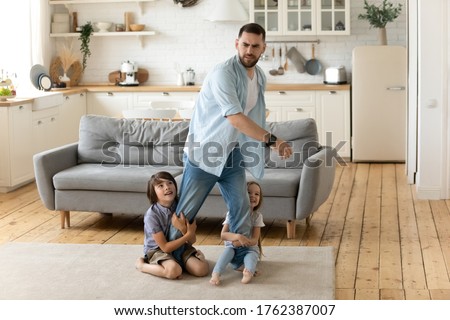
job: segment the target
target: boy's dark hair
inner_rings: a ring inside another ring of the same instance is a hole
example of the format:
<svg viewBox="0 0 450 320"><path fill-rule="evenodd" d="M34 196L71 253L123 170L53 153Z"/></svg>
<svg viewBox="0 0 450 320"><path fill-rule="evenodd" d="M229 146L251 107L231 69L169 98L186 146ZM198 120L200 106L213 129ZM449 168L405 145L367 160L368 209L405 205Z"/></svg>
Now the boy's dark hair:
<svg viewBox="0 0 450 320"><path fill-rule="evenodd" d="M158 184L165 180L168 181L166 180L173 182L175 186L176 192L177 194L174 201L178 201L178 190L176 181L172 174L168 172L164 171L161 171L157 173L153 175L152 175L148 183L147 190L147 196L151 204L158 202L158 198L154 187Z"/></svg>
<svg viewBox="0 0 450 320"><path fill-rule="evenodd" d="M256 23L248 23L241 27L238 34L238 38L240 38L242 36L243 32L251 33L259 35L262 35L262 39L265 43L266 34L265 30L263 27Z"/></svg>

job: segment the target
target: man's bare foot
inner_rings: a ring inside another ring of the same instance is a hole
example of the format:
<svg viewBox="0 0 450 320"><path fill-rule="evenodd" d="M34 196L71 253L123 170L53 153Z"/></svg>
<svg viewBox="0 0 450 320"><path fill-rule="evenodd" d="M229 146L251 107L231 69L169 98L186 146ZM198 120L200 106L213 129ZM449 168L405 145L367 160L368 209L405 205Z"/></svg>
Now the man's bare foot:
<svg viewBox="0 0 450 320"><path fill-rule="evenodd" d="M216 272L213 272L210 280L209 281L210 284L212 285L216 285L216 286L220 284L220 274Z"/></svg>
<svg viewBox="0 0 450 320"><path fill-rule="evenodd" d="M253 274L247 269L244 269L243 272L243 276L241 282L241 283L246 284L250 283L251 279L253 278Z"/></svg>
<svg viewBox="0 0 450 320"><path fill-rule="evenodd" d="M136 269L140 271L142 271L142 270L144 263L145 263L144 258L140 257L136 260L135 265Z"/></svg>

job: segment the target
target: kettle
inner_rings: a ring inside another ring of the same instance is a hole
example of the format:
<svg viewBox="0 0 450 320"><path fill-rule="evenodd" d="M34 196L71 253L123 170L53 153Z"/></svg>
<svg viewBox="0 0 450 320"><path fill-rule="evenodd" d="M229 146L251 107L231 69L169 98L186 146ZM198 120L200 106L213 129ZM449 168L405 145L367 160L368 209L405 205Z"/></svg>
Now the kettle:
<svg viewBox="0 0 450 320"><path fill-rule="evenodd" d="M184 73L184 81L187 86L191 86L195 85L195 73L193 69L192 68L188 68Z"/></svg>

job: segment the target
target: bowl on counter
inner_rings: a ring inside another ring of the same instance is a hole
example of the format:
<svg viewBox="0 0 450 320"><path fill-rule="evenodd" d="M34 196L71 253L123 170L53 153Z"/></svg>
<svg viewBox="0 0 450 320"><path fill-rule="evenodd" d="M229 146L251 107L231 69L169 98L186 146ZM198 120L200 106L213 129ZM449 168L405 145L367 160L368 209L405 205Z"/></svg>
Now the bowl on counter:
<svg viewBox="0 0 450 320"><path fill-rule="evenodd" d="M133 31L140 31L144 30L145 26L145 24L130 24L130 30Z"/></svg>
<svg viewBox="0 0 450 320"><path fill-rule="evenodd" d="M99 30L99 32L109 32L109 28L113 25L112 24L111 22L98 22L97 21L96 26Z"/></svg>

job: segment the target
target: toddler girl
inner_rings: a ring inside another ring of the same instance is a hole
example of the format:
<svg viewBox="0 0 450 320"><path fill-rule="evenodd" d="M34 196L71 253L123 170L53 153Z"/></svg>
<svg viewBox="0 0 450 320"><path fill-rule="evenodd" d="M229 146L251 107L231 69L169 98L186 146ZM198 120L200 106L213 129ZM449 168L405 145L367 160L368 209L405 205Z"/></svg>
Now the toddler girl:
<svg viewBox="0 0 450 320"><path fill-rule="evenodd" d="M220 285L220 276L230 262L235 270L242 270L243 274L241 282L245 284L249 283L256 272L257 263L261 256L261 248L260 237L261 227L265 226L262 215L258 210L262 203L263 198L260 185L256 182L252 181L247 183L248 192L250 200L250 209L252 228L251 238L250 239L240 234L229 232L228 212L225 219L221 233L221 237L225 242L225 250L219 258L213 270L210 283L216 285Z"/></svg>

